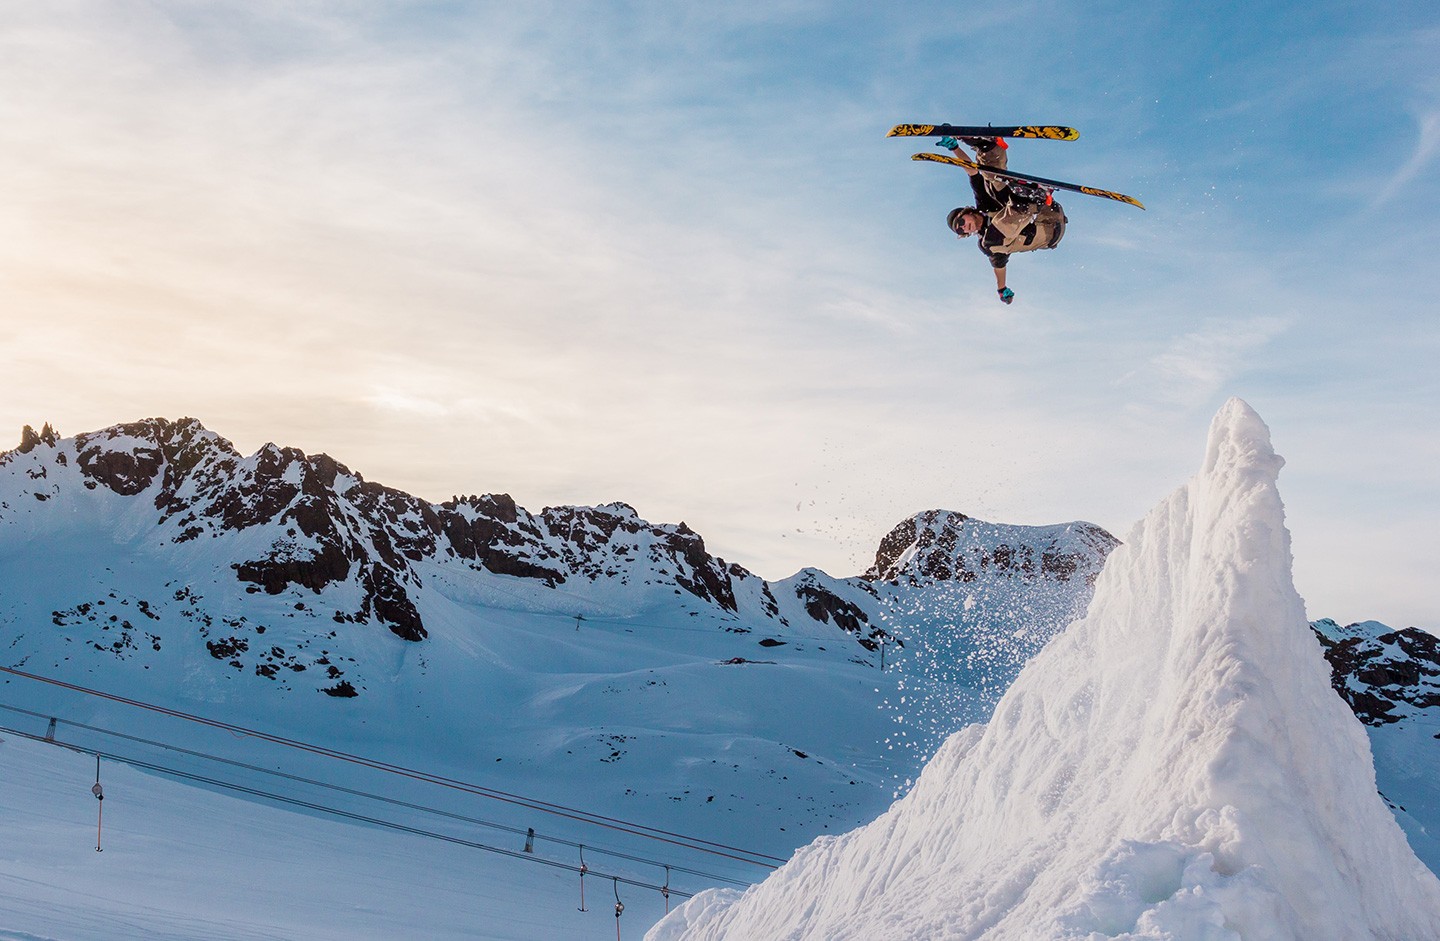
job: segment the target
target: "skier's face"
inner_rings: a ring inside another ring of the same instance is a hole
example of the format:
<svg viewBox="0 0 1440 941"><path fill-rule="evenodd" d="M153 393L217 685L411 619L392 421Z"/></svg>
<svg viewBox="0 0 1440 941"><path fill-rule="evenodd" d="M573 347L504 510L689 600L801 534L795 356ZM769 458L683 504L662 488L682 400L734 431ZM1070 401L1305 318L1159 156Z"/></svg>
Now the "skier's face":
<svg viewBox="0 0 1440 941"><path fill-rule="evenodd" d="M967 212L960 216L957 222L957 237L964 238L977 232L980 227L980 218L977 213Z"/></svg>

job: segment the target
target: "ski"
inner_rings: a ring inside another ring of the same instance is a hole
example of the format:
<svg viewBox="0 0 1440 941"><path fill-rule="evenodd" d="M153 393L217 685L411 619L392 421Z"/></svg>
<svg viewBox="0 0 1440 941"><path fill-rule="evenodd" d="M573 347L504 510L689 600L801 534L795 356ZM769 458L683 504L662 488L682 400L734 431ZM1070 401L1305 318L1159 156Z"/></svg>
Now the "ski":
<svg viewBox="0 0 1440 941"><path fill-rule="evenodd" d="M913 137L940 136L988 138L1001 137L1073 141L1079 138L1078 130L1068 127L1048 125L1010 126L997 127L987 126L968 126L945 124L926 125L922 124L900 124L891 128L886 137Z"/></svg>
<svg viewBox="0 0 1440 941"><path fill-rule="evenodd" d="M1141 202L1127 195L1082 185L1049 179L1009 170L1002 170L978 165L970 160L947 154L927 153L917 153L912 156L912 160L936 162L973 169L1005 178L1032 184L1051 190L1059 189L1101 197L1130 204L1144 210L1145 206Z"/></svg>

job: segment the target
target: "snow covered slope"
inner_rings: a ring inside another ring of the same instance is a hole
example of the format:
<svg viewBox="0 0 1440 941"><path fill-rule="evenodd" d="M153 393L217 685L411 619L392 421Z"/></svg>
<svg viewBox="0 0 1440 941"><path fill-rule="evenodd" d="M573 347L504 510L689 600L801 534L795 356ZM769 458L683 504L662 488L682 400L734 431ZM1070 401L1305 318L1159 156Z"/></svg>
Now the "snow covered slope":
<svg viewBox="0 0 1440 941"><path fill-rule="evenodd" d="M844 831L877 814L930 751L915 744L948 734L963 717L985 713L1038 644L1084 609L1113 538L1088 524L1012 528L935 510L904 521L885 539L867 576L840 579L811 568L774 583L711 556L688 526L649 524L626 504L527 511L502 494L431 503L373 484L327 457L269 445L248 458L194 421L149 420L68 438L27 429L20 448L0 456L0 665L587 811L585 821L450 794L239 736L8 674L0 677L0 724L43 736L53 715L60 741L320 804L340 800L337 793L117 736L115 732L210 755L488 820L522 834L480 834L517 850L528 827L539 831L535 857L573 865L583 843L593 867L659 886L671 873L628 856L675 865L673 887L692 891L730 879L751 883L766 869L596 826L595 813L782 857L820 833ZM11 858L37 882L91 899L53 927L102 923L108 910L144 931L184 924L172 892L111 909L44 845ZM213 865L201 847L165 842L170 825L156 812L143 865L170 872L168 860L185 857L196 893L211 889ZM514 882L513 865L478 856L469 863L475 881ZM347 839L309 821L286 825L326 846ZM12 788L14 821L25 822L44 804ZM236 935L261 934L288 916L272 907ZM346 794L345 808L382 817L398 810ZM573 904L569 890L529 902L540 909ZM137 790L107 800L107 815L123 813ZM227 813L276 817L231 799ZM664 912L629 899L632 920ZM300 935L312 914L299 906L289 924ZM41 932L45 920L0 927ZM315 865L344 868L318 850ZM488 937L514 936L501 922ZM525 907L496 911L502 922Z"/></svg>
<svg viewBox="0 0 1440 941"><path fill-rule="evenodd" d="M424 939L428 941L518 941L613 938L615 920L606 899L612 883L592 878L589 912L578 912L575 874L483 855L463 846L253 803L106 762L103 852L96 853L97 804L89 791L96 767L93 758L7 735L0 738L0 827L5 849L0 855L0 941L354 941L358 939ZM633 939L665 913L661 895L623 885L625 938Z"/></svg>
<svg viewBox="0 0 1440 941"><path fill-rule="evenodd" d="M1276 481L1281 464L1262 421L1244 403L1233 399L1215 416L1201 471L1140 522L1101 574L1089 613L1044 648L1003 696L989 723L956 733L927 766L912 791L874 823L840 837L820 837L762 883L744 892L712 891L699 895L651 931L648 939L1044 939L1411 939L1440 937L1440 882L1419 862L1378 795L1365 730L1330 686L1330 674L1292 584L1290 546Z"/></svg>
<svg viewBox="0 0 1440 941"><path fill-rule="evenodd" d="M551 508L534 515L500 494L432 504L367 481L331 459L269 445L247 458L196 422L151 420L69 438L28 430L19 449L0 456L0 644L5 666L469 779L481 771L491 786L626 817L642 812L656 827L700 827L715 840L759 832L761 844L788 851L793 829L849 819L889 783L877 746L886 729L876 704L874 647L885 631L866 617L836 619L850 605L875 600L865 587L813 572L789 585L774 585L706 553L702 539L684 525L650 525L626 505ZM7 703L121 731L151 733L151 717L8 676L0 685ZM183 744L211 748L208 736L167 724L163 731ZM846 726L826 721L835 713L854 717ZM749 794L776 795L756 808ZM783 713L763 707L786 699Z"/></svg>

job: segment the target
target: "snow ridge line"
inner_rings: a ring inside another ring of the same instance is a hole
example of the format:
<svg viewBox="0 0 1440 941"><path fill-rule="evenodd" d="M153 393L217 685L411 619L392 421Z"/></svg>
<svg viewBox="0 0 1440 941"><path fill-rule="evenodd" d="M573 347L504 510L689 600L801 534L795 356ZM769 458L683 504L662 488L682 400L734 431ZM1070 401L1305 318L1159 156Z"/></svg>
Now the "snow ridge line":
<svg viewBox="0 0 1440 941"><path fill-rule="evenodd" d="M420 781L513 804L590 825L611 829L774 870L786 860L777 857L615 818L494 789L293 739L136 700L0 665L0 673L32 680L244 736Z"/></svg>

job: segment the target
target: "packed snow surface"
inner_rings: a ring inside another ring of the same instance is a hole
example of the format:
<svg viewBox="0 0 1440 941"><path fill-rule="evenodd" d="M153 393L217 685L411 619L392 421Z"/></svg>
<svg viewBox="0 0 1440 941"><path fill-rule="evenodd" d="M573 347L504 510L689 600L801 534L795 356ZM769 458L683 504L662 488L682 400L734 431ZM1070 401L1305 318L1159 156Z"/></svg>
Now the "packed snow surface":
<svg viewBox="0 0 1440 941"><path fill-rule="evenodd" d="M1001 699L989 723L959 731L938 751L910 792L877 821L843 836L819 838L764 882L745 891L705 891L651 930L648 941L720 939L955 939L1183 939L1193 941L1440 938L1440 883L1418 860L1378 795L1366 732L1329 685L1329 673L1292 583L1289 536L1276 483L1281 466L1264 423L1245 403L1232 398L1213 421L1201 471L1141 520L1101 574L1089 613L1046 646Z"/></svg>

